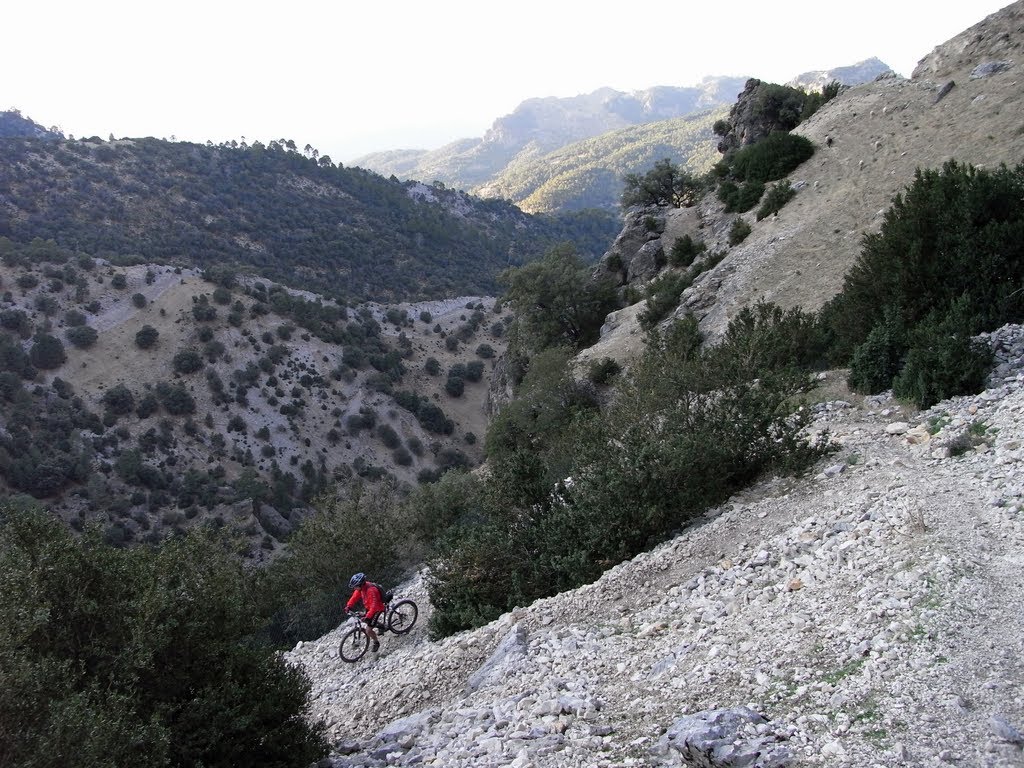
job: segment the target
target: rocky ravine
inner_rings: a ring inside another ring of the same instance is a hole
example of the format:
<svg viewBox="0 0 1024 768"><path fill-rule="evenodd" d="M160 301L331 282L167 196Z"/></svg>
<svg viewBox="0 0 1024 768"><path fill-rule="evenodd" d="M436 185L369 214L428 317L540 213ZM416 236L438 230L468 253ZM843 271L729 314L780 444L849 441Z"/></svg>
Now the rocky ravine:
<svg viewBox="0 0 1024 768"><path fill-rule="evenodd" d="M326 719L337 749L324 766L615 766L632 765L1023 766L1024 748L1024 567L1024 332L1017 327L994 335L1001 362L986 393L945 402L924 413L906 414L888 397L826 401L816 406L816 429L829 429L839 450L806 479L766 481L707 514L707 520L654 550L609 570L597 583L513 611L485 627L432 644L420 626L404 639L386 635L381 655L349 666L337 657L338 630L294 649L287 657L305 667L314 680L314 715ZM421 580L401 590L428 608Z"/></svg>

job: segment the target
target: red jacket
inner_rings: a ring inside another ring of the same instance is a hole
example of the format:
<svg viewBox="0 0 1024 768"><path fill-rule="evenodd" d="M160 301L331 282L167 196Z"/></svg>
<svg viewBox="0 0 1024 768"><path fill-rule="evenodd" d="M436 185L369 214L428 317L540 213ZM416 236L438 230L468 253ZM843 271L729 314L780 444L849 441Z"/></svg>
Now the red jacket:
<svg viewBox="0 0 1024 768"><path fill-rule="evenodd" d="M383 611L384 607L381 590L377 585L367 581L360 587L355 590L347 603L345 607L345 611L351 611L361 600L366 611L367 616L372 616Z"/></svg>

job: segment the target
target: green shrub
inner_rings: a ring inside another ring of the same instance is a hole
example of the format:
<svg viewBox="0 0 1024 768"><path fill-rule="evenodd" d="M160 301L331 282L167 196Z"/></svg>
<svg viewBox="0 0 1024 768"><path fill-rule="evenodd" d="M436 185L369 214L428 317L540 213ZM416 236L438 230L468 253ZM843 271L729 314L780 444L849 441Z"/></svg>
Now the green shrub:
<svg viewBox="0 0 1024 768"><path fill-rule="evenodd" d="M138 293L133 294L132 299L133 304L138 308L144 308L147 304L147 300L144 294L136 292Z"/></svg>
<svg viewBox="0 0 1024 768"><path fill-rule="evenodd" d="M328 752L321 728L305 718L311 684L297 668L289 665L272 650L249 642L258 620L250 576L227 542L196 531L151 548L114 549L103 542L95 531L76 540L53 515L6 506L0 510L0 609L5 617L5 630L0 633L0 658L4 659L4 685L0 687L0 742L9 765L42 766L64 763L68 754L83 766L115 766L132 764L229 766L236 765L307 765Z"/></svg>
<svg viewBox="0 0 1024 768"><path fill-rule="evenodd" d="M595 384L601 386L605 385L616 375L622 371L621 365L615 360L609 357L603 357L603 358L592 360L588 367L587 374L587 378Z"/></svg>
<svg viewBox="0 0 1024 768"><path fill-rule="evenodd" d="M81 312L77 310L69 310L65 315L65 324L72 327L81 326L86 324L87 320L86 316Z"/></svg>
<svg viewBox="0 0 1024 768"><path fill-rule="evenodd" d="M172 362L173 369L177 372L183 374L190 374L200 370L204 367L203 356L195 349L190 347L181 350L174 355Z"/></svg>
<svg viewBox="0 0 1024 768"><path fill-rule="evenodd" d="M448 395L452 397L461 397L464 392L465 386L465 381L463 378L449 375L445 384L445 390Z"/></svg>
<svg viewBox="0 0 1024 768"><path fill-rule="evenodd" d="M814 152L814 145L805 137L781 131L777 131L757 142L740 149L719 163L719 173L723 173L736 181L765 183L783 178L812 156Z"/></svg>
<svg viewBox="0 0 1024 768"><path fill-rule="evenodd" d="M192 313L195 320L201 322L209 322L215 320L217 317L217 311L216 307L206 304L197 304L192 307Z"/></svg>
<svg viewBox="0 0 1024 768"><path fill-rule="evenodd" d="M927 408L942 400L958 395L974 393L982 390L993 359L992 351L985 343L973 341L963 329L962 321L955 309L942 318L935 312L916 326L910 335L910 344L902 370L891 382L897 398L911 402L920 408Z"/></svg>
<svg viewBox="0 0 1024 768"><path fill-rule="evenodd" d="M764 193L764 183L755 181L749 181L738 185L727 179L719 185L718 198L725 204L725 212L745 212L751 210L759 201Z"/></svg>
<svg viewBox="0 0 1024 768"><path fill-rule="evenodd" d="M638 314L638 322L643 330L649 330L666 317L678 306L681 294L692 284L692 278L688 272L673 272L662 275L648 287L645 309Z"/></svg>
<svg viewBox="0 0 1024 768"><path fill-rule="evenodd" d="M159 402L155 395L151 393L147 393L140 398L139 404L136 410L136 414L140 419L144 419L156 412L159 407Z"/></svg>
<svg viewBox="0 0 1024 768"><path fill-rule="evenodd" d="M142 349L149 349L155 345L159 336L159 332L153 327L149 325L145 325L136 333L135 342L138 347Z"/></svg>
<svg viewBox="0 0 1024 768"><path fill-rule="evenodd" d="M47 370L60 367L66 360L66 353L63 345L58 338L48 334L37 334L34 338L34 342L28 353L30 364L39 369Z"/></svg>
<svg viewBox="0 0 1024 768"><path fill-rule="evenodd" d="M821 353L813 317L763 304L731 324L723 344L702 351L696 321L690 318L671 327L663 337L656 332L606 413L582 404L571 408L573 379L548 350L546 359L534 358L517 398L500 411L487 435L489 475L479 481L479 492L464 501L461 516L469 524L453 526L430 565L428 585L434 612L429 625L433 635L444 635L490 621L510 609L595 579L602 571L651 546L765 472L798 472L815 462L827 447L807 443L803 433L810 415L794 399L811 384L799 365Z"/></svg>
<svg viewBox="0 0 1024 768"><path fill-rule="evenodd" d="M579 258L571 246L558 246L549 251L542 259L503 273L501 279L508 287L504 300L516 310L517 322L529 347L537 349L564 344L580 347L589 344L597 338L605 317L617 304L614 288L610 282L592 279L590 271Z"/></svg>
<svg viewBox="0 0 1024 768"><path fill-rule="evenodd" d="M134 396L125 384L118 384L106 391L101 398L101 403L105 406L107 410L116 415L124 415L130 413L134 407Z"/></svg>
<svg viewBox="0 0 1024 768"><path fill-rule="evenodd" d="M768 216L778 212L784 205L797 194L788 181L782 181L772 186L769 190L756 214L757 221L761 221Z"/></svg>
<svg viewBox="0 0 1024 768"><path fill-rule="evenodd" d="M387 448L391 449L395 449L399 447L401 442L399 435L393 427L389 424L384 423L379 426L377 430L378 436Z"/></svg>
<svg viewBox="0 0 1024 768"><path fill-rule="evenodd" d="M889 311L881 322L872 329L867 338L854 352L850 364L849 386L855 391L866 394L875 394L891 388L894 378L902 367L908 345L906 329L895 311Z"/></svg>
<svg viewBox="0 0 1024 768"><path fill-rule="evenodd" d="M737 245L745 240L752 230L750 225L743 219L738 217L733 223L729 233L728 240L730 246Z"/></svg>
<svg viewBox="0 0 1024 768"><path fill-rule="evenodd" d="M127 286L127 281L126 276L122 273L115 273L111 279L111 287L118 289L125 289Z"/></svg>
<svg viewBox="0 0 1024 768"><path fill-rule="evenodd" d="M669 258L669 262L672 266L679 267L689 267L698 256L706 251L706 246L703 240L694 241L690 235L687 234L679 238L676 238L670 251Z"/></svg>
<svg viewBox="0 0 1024 768"><path fill-rule="evenodd" d="M895 197L878 233L865 236L861 254L845 278L843 291L823 312L833 333L835 356L846 360L890 310L898 312L906 328L912 329L935 309L948 307L967 296L967 318L962 331L972 334L992 330L1008 322L1019 322L1024 312L1024 210L1024 166L989 171L949 162L940 170L918 171L911 186Z"/></svg>
<svg viewBox="0 0 1024 768"><path fill-rule="evenodd" d="M98 337L98 333L95 329L85 325L71 327L66 329L65 335L70 343L75 347L84 349L92 346L96 341Z"/></svg>
<svg viewBox="0 0 1024 768"><path fill-rule="evenodd" d="M800 123L808 119L819 109L826 103L836 97L843 87L839 81L833 80L824 86L821 92L812 92L808 93L801 112L800 119Z"/></svg>
<svg viewBox="0 0 1024 768"><path fill-rule="evenodd" d="M159 401L170 415L187 415L195 412L195 401L184 386L180 384L171 385L161 381L156 388Z"/></svg>
<svg viewBox="0 0 1024 768"><path fill-rule="evenodd" d="M656 162L653 168L645 174L630 173L624 177L621 204L624 209L636 205L643 206L678 207L694 205L706 187L704 180L689 173L666 158Z"/></svg>

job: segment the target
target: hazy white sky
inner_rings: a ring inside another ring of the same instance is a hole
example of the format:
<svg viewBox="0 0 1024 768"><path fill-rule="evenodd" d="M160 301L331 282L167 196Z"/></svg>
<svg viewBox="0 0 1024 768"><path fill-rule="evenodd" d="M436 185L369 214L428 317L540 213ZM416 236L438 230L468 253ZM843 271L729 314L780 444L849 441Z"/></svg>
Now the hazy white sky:
<svg viewBox="0 0 1024 768"><path fill-rule="evenodd" d="M66 0L5 3L0 13L0 109L15 107L38 122L78 136L172 136L191 141L288 138L345 162L368 151L406 147L434 148L456 138L482 135L492 122L531 96L573 96L604 86L633 91L656 85L691 86L707 75L749 75L781 83L804 71L846 65L876 55L904 76L934 47L1005 5L1005 0L861 0L834 4L841 16L822 0L695 2L691 0L648 0L644 3L562 0L491 2L484 0L399 0L371 2L296 0L289 2Z"/></svg>

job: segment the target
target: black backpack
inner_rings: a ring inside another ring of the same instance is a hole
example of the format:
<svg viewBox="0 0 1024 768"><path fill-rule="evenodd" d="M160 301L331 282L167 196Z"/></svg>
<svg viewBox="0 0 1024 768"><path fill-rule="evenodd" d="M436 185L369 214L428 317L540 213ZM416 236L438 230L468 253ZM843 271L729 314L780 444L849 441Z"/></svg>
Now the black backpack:
<svg viewBox="0 0 1024 768"><path fill-rule="evenodd" d="M369 586L375 588L378 592L382 602L385 605L389 604L393 597L393 590L384 591L380 585L372 582L367 582Z"/></svg>

